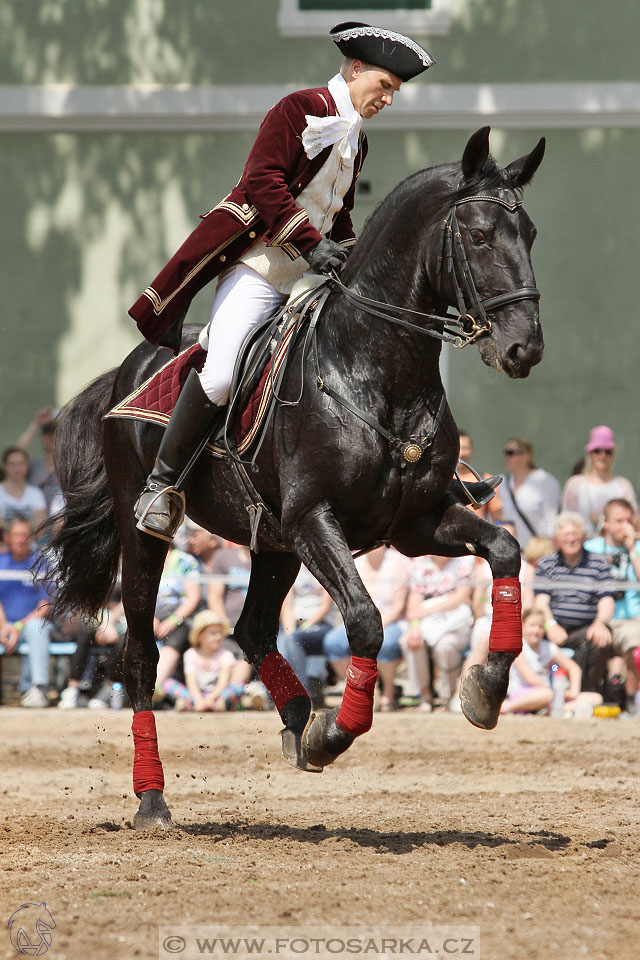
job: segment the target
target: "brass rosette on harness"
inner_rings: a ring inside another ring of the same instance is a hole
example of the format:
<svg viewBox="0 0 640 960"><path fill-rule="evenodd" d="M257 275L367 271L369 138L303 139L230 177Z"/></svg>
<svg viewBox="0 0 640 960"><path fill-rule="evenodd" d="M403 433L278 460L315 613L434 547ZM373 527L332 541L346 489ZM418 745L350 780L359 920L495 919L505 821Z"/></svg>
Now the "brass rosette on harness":
<svg viewBox="0 0 640 960"><path fill-rule="evenodd" d="M416 438L412 438L403 444L402 445L401 450L404 460L408 463L412 464L418 462L422 457L424 450L422 443Z"/></svg>

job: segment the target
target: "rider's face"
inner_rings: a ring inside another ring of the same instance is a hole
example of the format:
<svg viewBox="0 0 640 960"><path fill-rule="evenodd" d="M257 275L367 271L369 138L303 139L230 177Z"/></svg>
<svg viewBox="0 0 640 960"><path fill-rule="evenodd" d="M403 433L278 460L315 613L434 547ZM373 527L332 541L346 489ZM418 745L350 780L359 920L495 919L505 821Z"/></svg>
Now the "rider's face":
<svg viewBox="0 0 640 960"><path fill-rule="evenodd" d="M352 79L348 82L350 95L354 108L364 119L368 119L378 114L384 107L392 104L394 94L399 90L402 82L400 78L384 68L371 67L355 59L352 65Z"/></svg>

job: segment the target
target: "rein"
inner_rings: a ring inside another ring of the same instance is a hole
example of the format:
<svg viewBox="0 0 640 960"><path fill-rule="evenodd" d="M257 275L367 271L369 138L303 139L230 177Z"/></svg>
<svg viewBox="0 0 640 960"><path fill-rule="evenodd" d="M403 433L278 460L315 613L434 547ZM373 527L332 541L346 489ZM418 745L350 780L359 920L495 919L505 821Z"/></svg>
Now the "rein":
<svg viewBox="0 0 640 960"><path fill-rule="evenodd" d="M506 305L528 299L540 300L540 292L536 287L526 286L482 300L478 293L467 258L457 218L456 207L471 202L493 202L514 213L523 203L518 200L510 203L499 197L488 195L475 195L452 200L449 213L441 224L442 252L438 259L437 275L441 289L444 262L453 283L459 315L428 313L366 297L345 286L333 270L330 275L330 281L352 305L362 308L366 312L419 333L450 343L455 347L461 349L491 332L491 321L487 315ZM389 311L416 316L423 320L435 320L445 325L441 330L421 326L400 317ZM454 182L454 191L459 188L463 176L460 171ZM462 279L464 291L458 280L458 272ZM445 324L451 324L459 330L452 330Z"/></svg>
<svg viewBox="0 0 640 960"><path fill-rule="evenodd" d="M527 299L540 300L540 291L535 287L523 287L485 299L480 298L468 263L456 214L457 206L471 202L494 202L512 212L521 207L521 200L510 203L496 196L477 195L452 200L448 216L441 222L442 252L438 259L437 276L442 287L442 267L445 262L453 283L459 315L428 313L366 297L344 285L335 271L331 271L326 282L329 287L335 288L353 305L371 314L415 332L441 340L461 349L492 331L487 314L509 304ZM315 359L317 388L367 424L399 451L410 474L434 440L447 408L446 395L442 389L437 409L431 416L431 427L423 437L412 435L406 440L395 436L367 413L330 387L320 373L316 328L329 289L321 293L317 290L306 299L297 321L299 330L307 314L312 313L301 352L302 380L299 395L294 401L286 401L278 394L287 363L274 382L272 375L273 400L267 422L271 419L276 405L298 407L304 391L304 362L312 344ZM244 462L225 444L230 458L246 497L251 529L251 550L257 551L258 528L264 515L278 540L281 534L279 521L258 494L244 467ZM381 544L388 544L401 512L411 484L404 482L399 502L383 540L358 552L358 556ZM443 325L440 330L422 326L402 318L403 313L425 320L434 320ZM454 183L454 190L459 188L463 176L460 171ZM251 461L252 468L257 469L255 461L262 439ZM464 290L457 279L460 273ZM451 324L457 329L451 329L446 325Z"/></svg>

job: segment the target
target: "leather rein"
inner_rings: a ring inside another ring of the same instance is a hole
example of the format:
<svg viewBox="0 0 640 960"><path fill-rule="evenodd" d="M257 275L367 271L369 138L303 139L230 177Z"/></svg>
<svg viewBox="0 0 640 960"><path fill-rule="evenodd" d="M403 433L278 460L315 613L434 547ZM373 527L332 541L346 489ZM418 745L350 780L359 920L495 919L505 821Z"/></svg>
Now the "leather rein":
<svg viewBox="0 0 640 960"><path fill-rule="evenodd" d="M454 287L459 315L427 313L365 297L344 285L335 271L331 271L327 280L329 287L337 288L351 304L369 313L418 333L433 337L461 349L491 331L491 322L487 315L503 306L526 299L540 300L540 291L534 287L524 287L482 300L479 295L468 263L455 210L460 204L479 201L497 203L512 212L521 207L521 200L510 203L496 196L476 195L452 200L448 216L441 222L442 250L438 259L437 274L441 295L444 263ZM394 435L368 414L332 388L320 374L316 329L322 309L330 291L326 288L322 293L309 295L304 301L297 322L300 327L307 314L311 316L302 351L303 366L302 381L299 395L294 401L285 401L279 394L278 388L284 375L285 363L275 383L271 373L274 401L281 405L296 406L301 402L304 389L304 360L312 344L316 368L316 387L368 425L398 450L401 456L401 465L411 473L426 451L432 444L443 420L447 405L445 391L441 392L436 409L431 412L431 426L424 436L411 435L407 440ZM243 490L250 518L251 550L257 552L258 529L262 518L266 519L273 535L281 542L280 522L257 492L245 468L244 462L225 444ZM405 482L394 514L383 539L356 553L355 558L382 544L389 544L411 486ZM421 326L403 318L401 314L409 314L424 320L434 320L443 325L440 330ZM454 183L454 191L459 188L463 176L460 171ZM257 471L256 458L262 439L250 464ZM271 412L265 420L268 424L274 408L272 403ZM450 329L446 324L451 324L458 329ZM462 287L458 280L458 272L462 280Z"/></svg>
<svg viewBox="0 0 640 960"><path fill-rule="evenodd" d="M520 207L523 201L517 200L511 203L499 197L490 195L473 195L452 200L447 217L442 220L441 229L442 244L437 266L437 277L441 295L444 269L453 283L459 315L428 313L368 298L345 286L333 270L330 276L331 282L351 304L369 313L419 333L439 339L461 349L491 332L492 323L487 314L495 311L506 305L528 299L540 300L540 292L536 287L526 286L485 299L479 296L467 258L456 213L457 207L470 202L495 202L512 213ZM444 325L441 330L421 326L401 318L401 314L409 314L425 320L435 320ZM454 182L454 191L459 188L463 176L460 171ZM458 330L449 328L446 324L452 324ZM459 273L462 283L462 287L458 279Z"/></svg>

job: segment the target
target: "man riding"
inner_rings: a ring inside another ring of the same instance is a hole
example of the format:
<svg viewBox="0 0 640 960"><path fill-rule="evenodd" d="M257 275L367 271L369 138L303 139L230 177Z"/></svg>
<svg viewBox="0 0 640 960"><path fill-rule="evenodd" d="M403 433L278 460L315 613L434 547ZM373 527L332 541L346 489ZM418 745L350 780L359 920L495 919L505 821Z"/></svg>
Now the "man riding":
<svg viewBox="0 0 640 960"><path fill-rule="evenodd" d="M329 34L344 56L340 72L324 86L287 95L270 110L262 124L238 184L228 196L202 218L201 222L129 311L147 340L179 351L182 323L193 296L213 278L219 277L208 330L208 353L201 373L190 371L163 437L154 467L134 508L140 530L170 542L182 518L183 495L175 485L202 437L206 436L228 400L231 377L238 351L248 332L286 301L295 283L309 268L318 274L340 269L355 239L350 213L354 203L355 184L368 148L360 125L390 105L401 84L426 70L435 62L413 39L356 21L335 26Z"/></svg>

